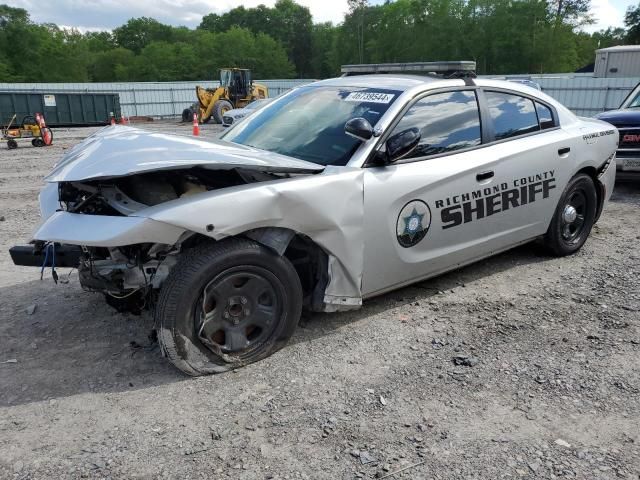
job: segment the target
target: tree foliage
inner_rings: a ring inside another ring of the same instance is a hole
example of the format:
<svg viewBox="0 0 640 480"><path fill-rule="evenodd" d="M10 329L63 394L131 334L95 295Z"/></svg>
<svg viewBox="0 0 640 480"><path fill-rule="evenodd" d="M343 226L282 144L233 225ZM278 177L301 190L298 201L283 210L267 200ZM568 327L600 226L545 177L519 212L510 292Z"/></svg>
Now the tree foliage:
<svg viewBox="0 0 640 480"><path fill-rule="evenodd" d="M349 9L339 26L328 23L313 24L309 9L290 0L278 0L272 8L262 5L253 8L237 7L223 14L212 13L204 16L198 28L174 27L146 17L132 19L111 31L79 33L52 25L32 23L26 10L0 4L0 81L18 82L145 81L196 80L217 78L217 69L224 67L244 67L253 69L255 78L323 78L338 74L341 64L450 60L475 60L480 74L567 72L593 62L595 49L626 43L640 43L640 4L627 10L625 21L626 29L613 27L591 34L585 33L583 27L591 22L589 0L388 0L381 4L373 4L367 0L348 0Z"/></svg>
<svg viewBox="0 0 640 480"><path fill-rule="evenodd" d="M282 44L286 50L289 58L299 75L303 77L310 76L312 69L310 52L312 45L312 34L313 26L311 14L308 8L297 4L292 0L278 0L272 9L262 5L248 9L242 6L233 9L221 15L214 13L204 16L199 28L216 33L224 32L234 27L243 27L255 33L260 33L268 35Z"/></svg>
<svg viewBox="0 0 640 480"><path fill-rule="evenodd" d="M630 6L627 10L625 17L625 26L627 27L626 42L629 44L640 44L640 3L636 6Z"/></svg>

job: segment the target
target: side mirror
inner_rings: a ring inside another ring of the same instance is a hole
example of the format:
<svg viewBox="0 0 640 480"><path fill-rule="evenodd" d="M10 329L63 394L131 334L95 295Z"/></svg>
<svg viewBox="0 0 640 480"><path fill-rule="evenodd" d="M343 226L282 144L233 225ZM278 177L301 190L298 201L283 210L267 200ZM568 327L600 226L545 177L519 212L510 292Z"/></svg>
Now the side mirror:
<svg viewBox="0 0 640 480"><path fill-rule="evenodd" d="M374 131L369 121L364 118L360 117L355 117L346 122L344 129L346 134L353 137L364 141L368 140L374 136Z"/></svg>
<svg viewBox="0 0 640 480"><path fill-rule="evenodd" d="M421 134L418 128L414 127L395 134L388 138L386 142L386 151L388 162L394 162L404 157L412 152L418 145L421 138Z"/></svg>

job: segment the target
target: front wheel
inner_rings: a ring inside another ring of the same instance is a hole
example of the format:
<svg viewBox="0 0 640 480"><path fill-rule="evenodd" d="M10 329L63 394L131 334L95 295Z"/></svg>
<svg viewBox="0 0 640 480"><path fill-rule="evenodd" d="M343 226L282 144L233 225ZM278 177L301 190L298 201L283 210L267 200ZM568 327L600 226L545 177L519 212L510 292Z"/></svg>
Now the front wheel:
<svg viewBox="0 0 640 480"><path fill-rule="evenodd" d="M223 123L223 117L226 112L234 108L230 101L224 100L218 100L214 105L212 115L216 123L220 124Z"/></svg>
<svg viewBox="0 0 640 480"><path fill-rule="evenodd" d="M204 244L187 251L172 271L162 287L155 314L159 340L164 353L177 368L190 375L199 375L217 373L240 367L267 357L283 347L292 335L300 318L302 303L302 290L297 272L288 260L257 243L246 239L236 238L213 244Z"/></svg>
<svg viewBox="0 0 640 480"><path fill-rule="evenodd" d="M585 174L579 174L570 180L561 197L550 225L544 239L545 244L556 256L565 256L577 252L584 244L589 235L595 220L598 204L597 194L592 178Z"/></svg>

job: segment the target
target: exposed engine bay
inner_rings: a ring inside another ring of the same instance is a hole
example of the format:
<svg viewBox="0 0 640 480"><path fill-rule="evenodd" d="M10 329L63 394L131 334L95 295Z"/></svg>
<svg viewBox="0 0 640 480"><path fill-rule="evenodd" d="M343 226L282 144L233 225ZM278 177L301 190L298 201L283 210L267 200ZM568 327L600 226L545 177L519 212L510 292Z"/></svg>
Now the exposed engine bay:
<svg viewBox="0 0 640 480"><path fill-rule="evenodd" d="M203 168L189 168L191 169L149 172L130 176L81 182L59 182L59 200L65 211L72 213L82 213L96 215L130 215L145 208L187 196L223 188L289 177L291 174L279 174L239 169L223 170L211 170Z"/></svg>
<svg viewBox="0 0 640 480"><path fill-rule="evenodd" d="M219 189L289 177L296 174L281 174L239 169L223 170L210 170L202 168L149 172L131 176L80 182L59 182L58 187L58 200L63 210L70 213L109 216L130 216L143 209L188 196ZM177 262L181 251L203 241L211 241L207 238L190 232L173 245L158 243L145 243L114 247L102 247L82 246L78 268L80 283L84 290L104 293L108 303L117 310L138 313L154 304L157 292ZM274 229L265 229L270 231L248 232L247 236L260 237L261 242L288 256L295 265L307 293L305 302L309 308L322 309L324 289L327 282L326 274L327 262L325 253L302 238L293 238L293 232L285 234ZM44 242L38 242L41 249L45 247Z"/></svg>

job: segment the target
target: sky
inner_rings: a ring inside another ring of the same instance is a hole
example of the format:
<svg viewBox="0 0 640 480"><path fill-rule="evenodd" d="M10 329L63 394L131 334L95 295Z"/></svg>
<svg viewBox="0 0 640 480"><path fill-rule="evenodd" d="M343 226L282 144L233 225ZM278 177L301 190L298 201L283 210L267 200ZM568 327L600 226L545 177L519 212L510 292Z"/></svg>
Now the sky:
<svg viewBox="0 0 640 480"><path fill-rule="evenodd" d="M82 31L93 30L110 30L125 23L130 18L144 16L151 17L163 23L195 27L200 23L202 16L212 12L222 13L240 5L252 7L262 4L272 7L276 0L97 0L57 0L53 1L31 0L0 0L14 7L20 7L29 11L33 20L40 23L49 22L66 27L75 27ZM628 6L637 4L637 0L592 0L592 14L596 23L585 28L588 33L612 26L623 26L624 14ZM347 0L295 0L300 4L308 6L316 23L329 21L339 23L347 10ZM370 3L381 3L383 0L374 0Z"/></svg>

